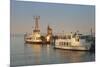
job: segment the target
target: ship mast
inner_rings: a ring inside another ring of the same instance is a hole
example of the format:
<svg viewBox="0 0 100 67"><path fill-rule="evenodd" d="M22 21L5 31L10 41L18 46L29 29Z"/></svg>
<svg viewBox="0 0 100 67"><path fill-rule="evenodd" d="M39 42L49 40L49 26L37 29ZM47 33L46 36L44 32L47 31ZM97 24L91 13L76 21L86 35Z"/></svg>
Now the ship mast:
<svg viewBox="0 0 100 67"><path fill-rule="evenodd" d="M40 18L40 16L36 16L34 17L35 21L35 27L34 32L38 32L39 34L40 31L38 22Z"/></svg>

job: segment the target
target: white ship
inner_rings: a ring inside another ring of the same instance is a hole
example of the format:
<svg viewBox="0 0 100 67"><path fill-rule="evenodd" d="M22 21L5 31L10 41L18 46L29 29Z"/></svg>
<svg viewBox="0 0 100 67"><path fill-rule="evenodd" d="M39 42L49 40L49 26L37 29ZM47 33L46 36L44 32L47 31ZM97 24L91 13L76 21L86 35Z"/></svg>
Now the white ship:
<svg viewBox="0 0 100 67"><path fill-rule="evenodd" d="M72 34L66 34L65 36L61 36L56 39L55 42L55 48L65 49L72 50L90 50L92 45L92 41L87 41L85 36L74 33L76 34L74 34L70 33Z"/></svg>
<svg viewBox="0 0 100 67"><path fill-rule="evenodd" d="M24 39L26 43L42 43L40 32L39 25L38 26L38 21L40 18L40 16L36 16L34 17L35 21L35 28L31 34L25 34Z"/></svg>
<svg viewBox="0 0 100 67"><path fill-rule="evenodd" d="M49 25L48 24L47 31L47 35L41 35L40 32L39 26L38 22L40 18L40 16L36 16L34 17L35 21L35 27L31 34L27 34L27 32L24 36L24 39L26 43L38 43L42 44L40 43L50 44L52 39L52 27L51 29Z"/></svg>

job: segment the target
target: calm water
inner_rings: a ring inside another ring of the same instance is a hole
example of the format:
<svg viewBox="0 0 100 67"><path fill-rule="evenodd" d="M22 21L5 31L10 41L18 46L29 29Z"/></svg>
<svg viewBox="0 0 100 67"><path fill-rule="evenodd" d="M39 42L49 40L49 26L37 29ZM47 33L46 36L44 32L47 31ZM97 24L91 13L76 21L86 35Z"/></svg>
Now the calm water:
<svg viewBox="0 0 100 67"><path fill-rule="evenodd" d="M11 61L10 59L11 63L10 61L11 66L16 66L29 65L33 65L48 64L54 64L63 63L67 63L82 62L86 62L95 61L95 53L91 52L83 51L73 51L63 50L57 49L53 49L53 46L51 45L47 45L31 44L24 44L24 37L22 36L11 36L11 49L10 47L11 55L10 54L11 58L10 56Z"/></svg>

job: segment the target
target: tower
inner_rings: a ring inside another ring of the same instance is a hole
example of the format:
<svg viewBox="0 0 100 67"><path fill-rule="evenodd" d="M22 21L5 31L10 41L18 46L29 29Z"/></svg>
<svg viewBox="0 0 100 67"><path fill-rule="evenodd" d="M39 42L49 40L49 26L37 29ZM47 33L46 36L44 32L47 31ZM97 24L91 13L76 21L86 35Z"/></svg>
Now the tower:
<svg viewBox="0 0 100 67"><path fill-rule="evenodd" d="M52 30L48 24L47 31L47 35L52 35Z"/></svg>
<svg viewBox="0 0 100 67"><path fill-rule="evenodd" d="M32 31L37 32L39 33L40 31L38 22L40 18L40 16L36 16L34 17L35 21L35 29Z"/></svg>

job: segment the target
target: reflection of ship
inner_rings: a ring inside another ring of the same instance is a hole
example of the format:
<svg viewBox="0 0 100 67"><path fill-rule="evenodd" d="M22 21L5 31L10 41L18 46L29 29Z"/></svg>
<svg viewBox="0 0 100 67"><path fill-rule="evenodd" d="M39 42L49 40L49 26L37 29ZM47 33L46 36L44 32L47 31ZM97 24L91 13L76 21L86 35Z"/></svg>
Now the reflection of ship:
<svg viewBox="0 0 100 67"><path fill-rule="evenodd" d="M74 35L72 32L71 34L67 34L64 36L57 37L59 38L55 40L55 48L65 49L74 50L90 50L92 45L92 42L94 41L91 41L87 40L86 36L85 36L81 34L74 33Z"/></svg>
<svg viewBox="0 0 100 67"><path fill-rule="evenodd" d="M26 43L50 43L52 34L52 30L48 25L47 32L47 36L44 36L40 34L40 31L39 27L38 22L40 18L40 16L35 16L34 20L35 18L35 28L31 34L25 34L24 39Z"/></svg>

